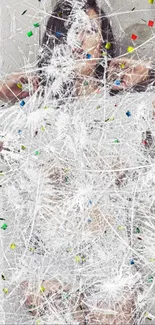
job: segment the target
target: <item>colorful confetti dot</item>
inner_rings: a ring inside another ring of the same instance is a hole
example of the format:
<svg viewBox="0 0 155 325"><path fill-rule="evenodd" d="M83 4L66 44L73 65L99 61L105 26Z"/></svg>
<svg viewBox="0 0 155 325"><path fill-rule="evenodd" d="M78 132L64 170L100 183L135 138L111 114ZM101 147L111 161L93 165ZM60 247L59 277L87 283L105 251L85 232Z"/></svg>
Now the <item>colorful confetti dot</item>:
<svg viewBox="0 0 155 325"><path fill-rule="evenodd" d="M89 200L89 204L92 205L92 200Z"/></svg>
<svg viewBox="0 0 155 325"><path fill-rule="evenodd" d="M118 226L118 228L117 229L121 231L124 230L124 226Z"/></svg>
<svg viewBox="0 0 155 325"><path fill-rule="evenodd" d="M25 105L25 101L23 100L20 102L20 106L23 107Z"/></svg>
<svg viewBox="0 0 155 325"><path fill-rule="evenodd" d="M66 173L70 171L69 170L68 168L64 168L64 172Z"/></svg>
<svg viewBox="0 0 155 325"><path fill-rule="evenodd" d="M137 39L137 35L133 34L132 33L131 38L132 40L136 40Z"/></svg>
<svg viewBox="0 0 155 325"><path fill-rule="evenodd" d="M43 125L41 128L41 131L45 131L45 127Z"/></svg>
<svg viewBox="0 0 155 325"><path fill-rule="evenodd" d="M86 80L84 83L84 86L90 85L89 84Z"/></svg>
<svg viewBox="0 0 155 325"><path fill-rule="evenodd" d="M33 247L28 249L32 252L36 251L35 250L35 248L34 249Z"/></svg>
<svg viewBox="0 0 155 325"><path fill-rule="evenodd" d="M20 89L22 89L22 84L21 83L17 83L17 87Z"/></svg>
<svg viewBox="0 0 155 325"><path fill-rule="evenodd" d="M22 145L21 144L21 149L24 150L26 149L26 146Z"/></svg>
<svg viewBox="0 0 155 325"><path fill-rule="evenodd" d="M152 319L150 316L150 315L147 311L144 315L147 319L151 321Z"/></svg>
<svg viewBox="0 0 155 325"><path fill-rule="evenodd" d="M121 83L121 81L120 80L116 80L115 83L115 85L119 86Z"/></svg>
<svg viewBox="0 0 155 325"><path fill-rule="evenodd" d="M35 155L37 156L41 153L39 151L35 151Z"/></svg>
<svg viewBox="0 0 155 325"><path fill-rule="evenodd" d="M40 288L40 292L45 292L45 289L42 285Z"/></svg>
<svg viewBox="0 0 155 325"><path fill-rule="evenodd" d="M40 24L39 23L35 23L32 25L36 28L40 26Z"/></svg>
<svg viewBox="0 0 155 325"><path fill-rule="evenodd" d="M67 175L65 178L66 183L67 182L69 181L69 177Z"/></svg>
<svg viewBox="0 0 155 325"><path fill-rule="evenodd" d="M153 283L153 276L149 276L148 278L148 282L151 283Z"/></svg>
<svg viewBox="0 0 155 325"><path fill-rule="evenodd" d="M104 52L101 53L101 56L104 56L102 57L107 56L107 52L102 51Z"/></svg>
<svg viewBox="0 0 155 325"><path fill-rule="evenodd" d="M96 108L96 109L100 109L101 106L99 104Z"/></svg>
<svg viewBox="0 0 155 325"><path fill-rule="evenodd" d="M87 221L89 222L87 223L91 223L92 221L92 219L90 217Z"/></svg>
<svg viewBox="0 0 155 325"><path fill-rule="evenodd" d="M44 106L45 111L47 109L49 108L46 106Z"/></svg>
<svg viewBox="0 0 155 325"><path fill-rule="evenodd" d="M131 112L129 111L127 111L126 114L129 118L131 116Z"/></svg>
<svg viewBox="0 0 155 325"><path fill-rule="evenodd" d="M130 260L130 265L134 265L135 263L133 259Z"/></svg>
<svg viewBox="0 0 155 325"><path fill-rule="evenodd" d="M18 130L18 134L21 134L22 132L22 130Z"/></svg>
<svg viewBox="0 0 155 325"><path fill-rule="evenodd" d="M155 262L155 258L150 258L149 261L151 262Z"/></svg>
<svg viewBox="0 0 155 325"><path fill-rule="evenodd" d="M136 49L135 48L130 46L127 48L127 52L132 52Z"/></svg>
<svg viewBox="0 0 155 325"><path fill-rule="evenodd" d="M10 243L10 248L13 249L17 248L16 247L16 244L12 243L11 245Z"/></svg>
<svg viewBox="0 0 155 325"><path fill-rule="evenodd" d="M1 229L6 230L8 226L8 225L4 223L1 228Z"/></svg>
<svg viewBox="0 0 155 325"><path fill-rule="evenodd" d="M140 230L137 226L136 230L136 234L137 232L139 235L140 231Z"/></svg>
<svg viewBox="0 0 155 325"><path fill-rule="evenodd" d="M58 37L58 38L64 35L60 32L56 32L56 37Z"/></svg>
<svg viewBox="0 0 155 325"><path fill-rule="evenodd" d="M113 143L119 143L119 140L117 139L113 141L115 142Z"/></svg>
<svg viewBox="0 0 155 325"><path fill-rule="evenodd" d="M120 66L123 70L125 68L125 64L123 63L121 63Z"/></svg>
<svg viewBox="0 0 155 325"><path fill-rule="evenodd" d="M153 27L154 25L154 21L150 20L148 22L148 26Z"/></svg>
<svg viewBox="0 0 155 325"><path fill-rule="evenodd" d="M76 257L75 255L75 260L78 264L81 260L81 257L78 255Z"/></svg>
<svg viewBox="0 0 155 325"><path fill-rule="evenodd" d="M40 320L36 320L36 324L39 325L41 324L41 321Z"/></svg>
<svg viewBox="0 0 155 325"><path fill-rule="evenodd" d="M33 34L32 30L31 32L30 30L27 34L28 37L31 37Z"/></svg>
<svg viewBox="0 0 155 325"><path fill-rule="evenodd" d="M109 41L105 46L106 49L109 50L110 50L112 45Z"/></svg>
<svg viewBox="0 0 155 325"><path fill-rule="evenodd" d="M91 58L91 54L87 53L86 56L87 59L90 59Z"/></svg>
<svg viewBox="0 0 155 325"><path fill-rule="evenodd" d="M8 289L7 288L3 288L3 292L6 294L8 294Z"/></svg>
<svg viewBox="0 0 155 325"><path fill-rule="evenodd" d="M152 4L154 3L154 0L149 0L149 3Z"/></svg>

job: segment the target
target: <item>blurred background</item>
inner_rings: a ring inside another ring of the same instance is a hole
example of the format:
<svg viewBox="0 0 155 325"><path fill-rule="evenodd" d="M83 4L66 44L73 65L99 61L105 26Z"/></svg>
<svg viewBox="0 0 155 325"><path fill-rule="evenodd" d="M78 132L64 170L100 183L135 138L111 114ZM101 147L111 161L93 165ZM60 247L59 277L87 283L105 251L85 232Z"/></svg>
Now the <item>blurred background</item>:
<svg viewBox="0 0 155 325"><path fill-rule="evenodd" d="M36 57L37 59L38 50L47 20L47 15L55 4L57 0L25 0L21 1L13 0L0 0L0 61L1 79L6 74L11 72L23 70L27 64L35 65ZM135 58L155 59L155 50L154 41L155 27L148 27L148 20L155 20L155 3L150 5L149 0L132 0L128 1L120 0L99 0L104 10L109 16L110 20L111 20L117 46L117 55L125 53L128 46L139 46L138 50L131 56ZM135 34L139 37L135 42L130 39L131 34ZM34 28L33 24L38 22L41 23L40 28ZM33 31L33 36L28 38L27 34L28 31ZM22 15L25 10L26 12Z"/></svg>

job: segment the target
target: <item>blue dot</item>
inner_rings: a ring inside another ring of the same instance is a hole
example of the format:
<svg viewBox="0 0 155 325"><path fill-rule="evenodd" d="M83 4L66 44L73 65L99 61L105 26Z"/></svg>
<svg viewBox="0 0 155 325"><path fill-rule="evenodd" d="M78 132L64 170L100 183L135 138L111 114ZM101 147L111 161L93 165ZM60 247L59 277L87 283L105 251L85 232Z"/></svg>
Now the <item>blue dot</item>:
<svg viewBox="0 0 155 325"><path fill-rule="evenodd" d="M18 130L18 134L21 134L22 132L22 130Z"/></svg>
<svg viewBox="0 0 155 325"><path fill-rule="evenodd" d="M25 101L23 99L20 103L20 106L24 107L23 106L25 105Z"/></svg>
<svg viewBox="0 0 155 325"><path fill-rule="evenodd" d="M131 116L131 112L129 111L127 111L126 114L129 118Z"/></svg>
<svg viewBox="0 0 155 325"><path fill-rule="evenodd" d="M130 260L130 265L134 265L135 263L133 259Z"/></svg>
<svg viewBox="0 0 155 325"><path fill-rule="evenodd" d="M64 35L60 32L56 32L56 37L58 37L58 38Z"/></svg>
<svg viewBox="0 0 155 325"><path fill-rule="evenodd" d="M92 205L92 200L89 200L89 204Z"/></svg>
<svg viewBox="0 0 155 325"><path fill-rule="evenodd" d="M91 223L92 221L92 219L88 219L88 223Z"/></svg>
<svg viewBox="0 0 155 325"><path fill-rule="evenodd" d="M118 87L121 83L121 81L120 80L116 80L115 83Z"/></svg>
<svg viewBox="0 0 155 325"><path fill-rule="evenodd" d="M89 59L91 58L91 54L87 53L86 58Z"/></svg>

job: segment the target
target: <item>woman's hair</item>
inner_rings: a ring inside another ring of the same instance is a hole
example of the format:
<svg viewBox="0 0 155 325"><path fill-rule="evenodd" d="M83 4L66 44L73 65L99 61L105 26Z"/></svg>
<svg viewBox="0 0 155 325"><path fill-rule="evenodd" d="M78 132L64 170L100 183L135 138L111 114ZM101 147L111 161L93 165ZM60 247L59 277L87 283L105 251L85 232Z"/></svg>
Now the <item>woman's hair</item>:
<svg viewBox="0 0 155 325"><path fill-rule="evenodd" d="M61 0L56 5L52 13L52 14L48 20L45 32L42 41L42 49L43 47L42 55L39 60L38 64L40 68L46 67L50 63L50 59L52 55L52 50L55 46L59 44L66 43L67 33L71 26L71 23L66 24L66 22L72 13L72 6L71 1ZM110 22L103 10L99 8L95 0L87 0L85 4L82 8L85 12L89 8L93 9L98 14L101 19L101 27L102 37L103 41L101 49L107 52L108 57L114 57L115 51L115 43ZM104 67L99 62L96 67L95 74L98 79L102 78L104 73ZM105 45L110 42L110 50L105 50ZM56 37L58 31L60 37Z"/></svg>

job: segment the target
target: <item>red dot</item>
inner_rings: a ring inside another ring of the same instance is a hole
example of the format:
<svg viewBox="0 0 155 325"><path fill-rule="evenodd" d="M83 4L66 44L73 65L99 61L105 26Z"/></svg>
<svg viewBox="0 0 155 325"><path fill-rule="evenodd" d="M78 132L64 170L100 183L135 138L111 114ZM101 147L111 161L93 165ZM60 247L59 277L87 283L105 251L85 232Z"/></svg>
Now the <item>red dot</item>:
<svg viewBox="0 0 155 325"><path fill-rule="evenodd" d="M154 21L150 20L148 22L148 26L153 27L154 25Z"/></svg>
<svg viewBox="0 0 155 325"><path fill-rule="evenodd" d="M132 33L131 38L132 40L136 40L137 39L137 35L133 34Z"/></svg>

